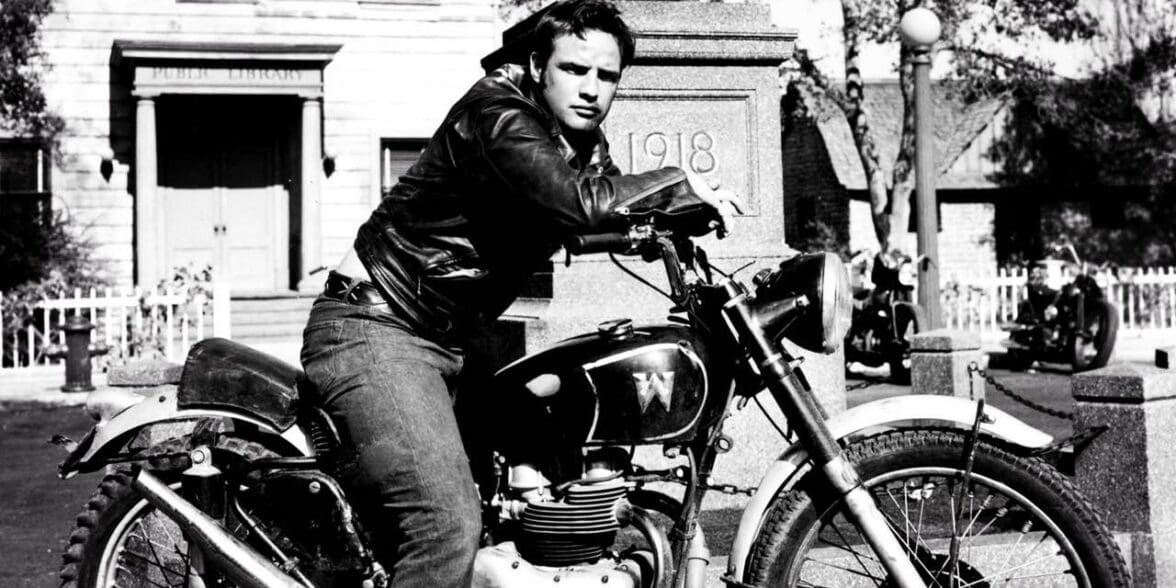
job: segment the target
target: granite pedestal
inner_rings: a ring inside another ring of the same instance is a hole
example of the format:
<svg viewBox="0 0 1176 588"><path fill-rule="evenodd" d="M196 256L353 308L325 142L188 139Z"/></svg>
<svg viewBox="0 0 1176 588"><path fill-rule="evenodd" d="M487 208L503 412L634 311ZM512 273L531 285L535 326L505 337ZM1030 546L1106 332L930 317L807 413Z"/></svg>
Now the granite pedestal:
<svg viewBox="0 0 1176 588"><path fill-rule="evenodd" d="M917 334L913 337L911 351L911 392L917 394L948 395L977 400L985 398L985 381L977 374L971 374L969 366L973 364L983 368L983 355L980 351L980 338L977 333L939 329Z"/></svg>
<svg viewBox="0 0 1176 588"><path fill-rule="evenodd" d="M1176 459L1171 451L1176 445L1176 372L1152 366L1131 364L1117 364L1101 369L1076 375L1071 382L1075 403L1074 431L1106 426L1105 431L1075 454L1075 480L1085 496L1091 500L1114 532L1126 533L1131 538L1128 556L1132 563L1134 586L1176 586L1176 495Z"/></svg>

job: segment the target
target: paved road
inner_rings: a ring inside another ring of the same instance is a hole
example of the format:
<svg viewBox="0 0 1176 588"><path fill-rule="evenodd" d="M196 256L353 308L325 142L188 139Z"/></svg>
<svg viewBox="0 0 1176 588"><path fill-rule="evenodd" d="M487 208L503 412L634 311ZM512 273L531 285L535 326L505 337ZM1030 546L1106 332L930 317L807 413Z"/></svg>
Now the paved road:
<svg viewBox="0 0 1176 588"><path fill-rule="evenodd" d="M60 449L47 443L52 434L59 432L78 440L89 427L89 420L78 407L51 407L40 404L16 402L0 409L0 487L3 491L0 512L0 588L41 588L55 586L62 551L76 515L97 484L99 475L83 475L67 481L57 480L56 467L64 455ZM1026 391L1035 401L1063 410L1071 410L1068 373L1043 371L1035 374L1014 374L994 370L993 375L1014 389ZM716 569L724 560L738 512L739 501L718 501L709 506L704 520L716 558ZM989 392L989 402L1056 436L1070 434L1069 422L1032 411L995 392ZM725 474L734 479L756 479L766 465L763 460L774 448L754 449L758 459L729 459ZM850 404L854 405L874 399L906 392L904 388L884 383L851 392ZM850 385L863 380L851 378Z"/></svg>

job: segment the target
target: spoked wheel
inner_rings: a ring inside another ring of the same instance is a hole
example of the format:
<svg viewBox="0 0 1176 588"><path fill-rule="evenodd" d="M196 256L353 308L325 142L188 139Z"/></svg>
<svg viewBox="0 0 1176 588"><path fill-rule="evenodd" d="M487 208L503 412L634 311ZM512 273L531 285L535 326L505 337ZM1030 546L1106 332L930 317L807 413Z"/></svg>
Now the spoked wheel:
<svg viewBox="0 0 1176 588"><path fill-rule="evenodd" d="M188 587L193 580L189 544L178 525L171 519L157 510L132 488L132 472L127 468L106 475L76 519L77 525L70 536L60 576L63 588L137 588ZM218 440L218 446L252 457L275 455L259 445L230 438ZM153 472L174 489L178 489L178 469ZM229 530L243 539L248 534L239 524L229 521ZM214 581L204 583L210 586L232 586L219 577ZM170 446L161 446L161 453L166 453Z"/></svg>
<svg viewBox="0 0 1176 588"><path fill-rule="evenodd" d="M121 471L106 476L78 519L78 527L71 536L71 546L66 554L62 574L63 586L135 588L179 587L188 586L190 572L188 543L179 527L133 491L129 472Z"/></svg>
<svg viewBox="0 0 1176 588"><path fill-rule="evenodd" d="M1102 367L1106 365L1112 353L1119 324L1119 316L1114 306L1105 301L1100 300L1088 303L1085 318L1087 334L1075 334L1070 341L1071 363L1075 372Z"/></svg>
<svg viewBox="0 0 1176 588"><path fill-rule="evenodd" d="M1127 586L1131 583L1123 560L1103 522L1065 477L1039 459L1021 457L983 441L978 444L970 484L962 486L965 438L960 432L923 430L885 433L859 441L847 448L847 456L858 465L859 473L928 586L1049 586L1082 587ZM894 585L869 546L822 482L808 481L804 491L794 491L777 497L753 549L745 581L762 586L808 586L845 587ZM952 567L952 538L957 538L957 559Z"/></svg>

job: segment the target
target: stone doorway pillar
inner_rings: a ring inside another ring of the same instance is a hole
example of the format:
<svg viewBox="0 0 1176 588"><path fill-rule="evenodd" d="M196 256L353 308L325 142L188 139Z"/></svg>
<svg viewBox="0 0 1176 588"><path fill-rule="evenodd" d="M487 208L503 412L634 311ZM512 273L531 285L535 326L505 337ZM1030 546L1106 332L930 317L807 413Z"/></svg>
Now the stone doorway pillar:
<svg viewBox="0 0 1176 588"><path fill-rule="evenodd" d="M322 163L321 122L322 107L319 97L304 97L302 99L301 168L301 266L302 276L298 285L299 291L317 291L321 286L322 280L308 274L323 265L321 235L322 231L321 186Z"/></svg>
<svg viewBox="0 0 1176 588"><path fill-rule="evenodd" d="M156 215L157 165L157 141L155 95L141 95L137 97L135 126L135 227L138 256L137 265L136 283L149 287L158 281L158 256L159 242L157 234L158 227Z"/></svg>

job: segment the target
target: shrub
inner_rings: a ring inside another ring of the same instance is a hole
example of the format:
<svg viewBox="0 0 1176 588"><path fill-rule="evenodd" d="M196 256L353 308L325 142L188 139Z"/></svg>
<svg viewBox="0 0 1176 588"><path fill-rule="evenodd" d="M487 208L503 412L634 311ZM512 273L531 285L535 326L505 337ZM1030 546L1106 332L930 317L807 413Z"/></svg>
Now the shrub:
<svg viewBox="0 0 1176 588"><path fill-rule="evenodd" d="M44 298L64 295L76 288L86 289L105 285L103 266L93 259L93 245L85 235L85 230L75 230L64 213L58 211L48 223L28 222L19 215L4 215L0 223L0 290L3 294L2 306L4 321L3 325L4 353L0 361L4 366L23 365L39 360L42 347L49 343L50 334L43 330L44 311L35 307ZM33 357L28 356L27 340L31 331L34 341ZM19 346L13 345L14 340L21 342Z"/></svg>

